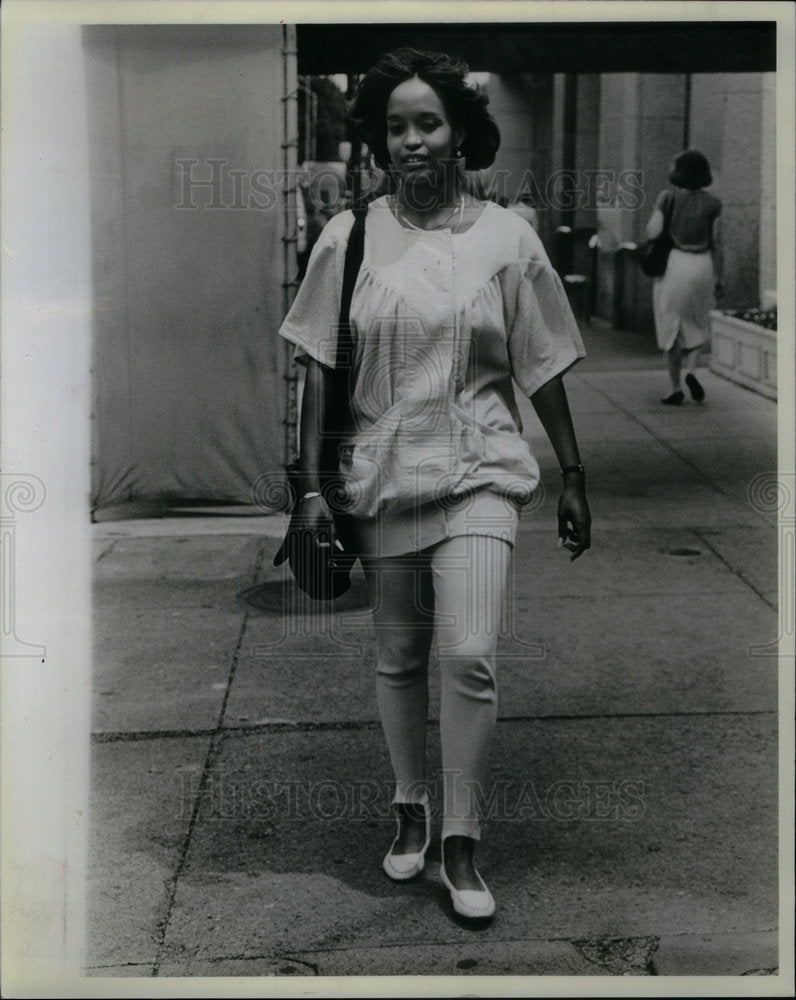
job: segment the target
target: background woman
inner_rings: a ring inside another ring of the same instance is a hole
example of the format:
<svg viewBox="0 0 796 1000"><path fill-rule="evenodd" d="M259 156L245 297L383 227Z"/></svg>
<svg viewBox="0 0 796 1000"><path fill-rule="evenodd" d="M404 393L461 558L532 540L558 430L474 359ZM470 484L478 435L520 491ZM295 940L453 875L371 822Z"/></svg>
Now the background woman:
<svg viewBox="0 0 796 1000"><path fill-rule="evenodd" d="M661 401L667 405L681 405L684 398L681 382L681 369L686 371L685 382L693 399L700 403L706 394L695 375L700 348L708 335L710 310L714 307L714 291L720 293L721 264L716 221L721 211L721 202L716 196L703 190L712 183L712 175L706 156L690 148L676 158L670 179L676 190L661 191L647 226L647 237L654 240L663 230L666 217L674 246L669 255L665 274L653 282L653 307L658 346L667 353L672 392Z"/></svg>
<svg viewBox="0 0 796 1000"><path fill-rule="evenodd" d="M512 380L531 398L562 466L563 486L558 512L559 541L577 558L590 544L590 519L583 473L561 376L584 352L561 284L532 228L515 214L467 194L462 168L481 169L492 163L499 144L499 130L486 110L487 98L466 84L466 67L442 55L403 49L382 58L361 81L351 110L355 125L389 180L390 191L368 206L364 254L350 313L356 346L353 362L352 424L337 455L325 460L324 431L340 404L332 373L345 248L354 217L349 210L331 220L315 246L304 282L280 332L297 345L297 358L308 366L301 424L301 470L306 489L291 524L333 536L332 511L323 494L325 465L339 466L345 487L349 534L360 553L372 601L377 644L377 701L395 775L394 806L399 828L382 866L398 882L420 874L430 840L431 809L425 770L429 654L434 636L441 674L440 726L443 772L442 877L457 913L470 918L490 918L495 901L474 866L474 845L480 839L479 803L485 800L486 765L497 713L495 655L502 602L520 507L538 482L538 466L522 436Z"/></svg>

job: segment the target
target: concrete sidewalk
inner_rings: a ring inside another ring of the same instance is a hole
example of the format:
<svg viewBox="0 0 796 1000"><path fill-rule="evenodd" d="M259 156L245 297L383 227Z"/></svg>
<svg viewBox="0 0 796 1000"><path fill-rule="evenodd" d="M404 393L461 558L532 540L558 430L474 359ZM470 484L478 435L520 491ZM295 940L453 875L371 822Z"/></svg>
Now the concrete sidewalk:
<svg viewBox="0 0 796 1000"><path fill-rule="evenodd" d="M586 363L566 379L584 459L594 522L593 550L573 564L556 545L557 466L529 406L526 430L539 455L547 494L523 518L513 566L511 608L500 644L500 712L491 770L496 795L490 800L478 864L499 905L494 922L476 931L457 922L438 880L439 842L433 840L426 872L416 883L395 886L381 872L381 859L392 838L389 762L378 722L373 681L373 644L361 578L332 614L303 602L271 560L283 530L282 517L186 518L97 524L95 531L95 628L88 976L693 975L769 975L778 967L777 784L777 517L772 488L776 465L776 404L703 371L707 403L672 409L659 405L667 386L661 369L614 370ZM436 677L429 723L429 775L439 772Z"/></svg>

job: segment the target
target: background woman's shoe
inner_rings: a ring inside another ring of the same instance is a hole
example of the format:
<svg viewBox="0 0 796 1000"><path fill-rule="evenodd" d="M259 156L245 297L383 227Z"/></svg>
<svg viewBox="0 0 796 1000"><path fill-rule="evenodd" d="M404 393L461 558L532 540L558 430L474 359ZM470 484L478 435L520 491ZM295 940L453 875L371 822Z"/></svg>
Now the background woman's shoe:
<svg viewBox="0 0 796 1000"><path fill-rule="evenodd" d="M491 893L484 883L479 873L475 871L482 886L483 890L457 890L452 884L447 876L443 862L440 868L440 879L450 893L454 911L461 916L471 919L486 919L492 917L495 911L495 903Z"/></svg>
<svg viewBox="0 0 796 1000"><path fill-rule="evenodd" d="M423 805L425 820L425 839L422 849L418 852L402 854L394 854L393 852L401 833L401 818L398 816L398 832L390 848L383 861L383 869L389 877L396 881L406 881L415 877L423 871L425 862L425 855L430 843L431 812L428 798L416 805Z"/></svg>
<svg viewBox="0 0 796 1000"><path fill-rule="evenodd" d="M705 397L705 391L697 379L693 374L690 373L685 376L685 382L688 387L693 400L697 402L703 401Z"/></svg>
<svg viewBox="0 0 796 1000"><path fill-rule="evenodd" d="M684 399L684 393L678 390L672 393L668 396L662 399L661 402L665 405L681 405Z"/></svg>

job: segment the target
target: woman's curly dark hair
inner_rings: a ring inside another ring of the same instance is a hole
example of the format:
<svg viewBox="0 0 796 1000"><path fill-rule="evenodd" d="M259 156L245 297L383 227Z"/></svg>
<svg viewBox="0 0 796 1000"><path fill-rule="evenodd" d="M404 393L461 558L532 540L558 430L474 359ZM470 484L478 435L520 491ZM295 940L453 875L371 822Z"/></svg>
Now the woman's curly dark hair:
<svg viewBox="0 0 796 1000"><path fill-rule="evenodd" d="M708 160L702 153L694 149L689 149L679 154L675 160L674 167L669 178L671 184L689 190L697 190L709 186L712 182L712 175Z"/></svg>
<svg viewBox="0 0 796 1000"><path fill-rule="evenodd" d="M391 162L386 143L386 110L390 95L399 84L416 76L431 87L438 95L452 124L461 128L465 136L460 146L466 170L478 170L491 166L500 144L500 134L497 124L487 110L488 98L486 94L468 85L466 81L468 70L466 63L443 54L403 47L385 55L367 72L358 85L350 110L351 119L356 133L369 147L378 166L386 170Z"/></svg>

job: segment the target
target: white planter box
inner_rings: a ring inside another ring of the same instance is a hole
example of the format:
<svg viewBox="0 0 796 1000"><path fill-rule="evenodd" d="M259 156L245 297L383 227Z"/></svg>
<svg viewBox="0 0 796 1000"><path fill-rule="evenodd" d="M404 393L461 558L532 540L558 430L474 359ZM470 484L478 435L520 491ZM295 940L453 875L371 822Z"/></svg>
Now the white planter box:
<svg viewBox="0 0 796 1000"><path fill-rule="evenodd" d="M776 332L719 311L712 311L710 315L711 333L711 349L710 370L773 399L777 399L777 367Z"/></svg>

